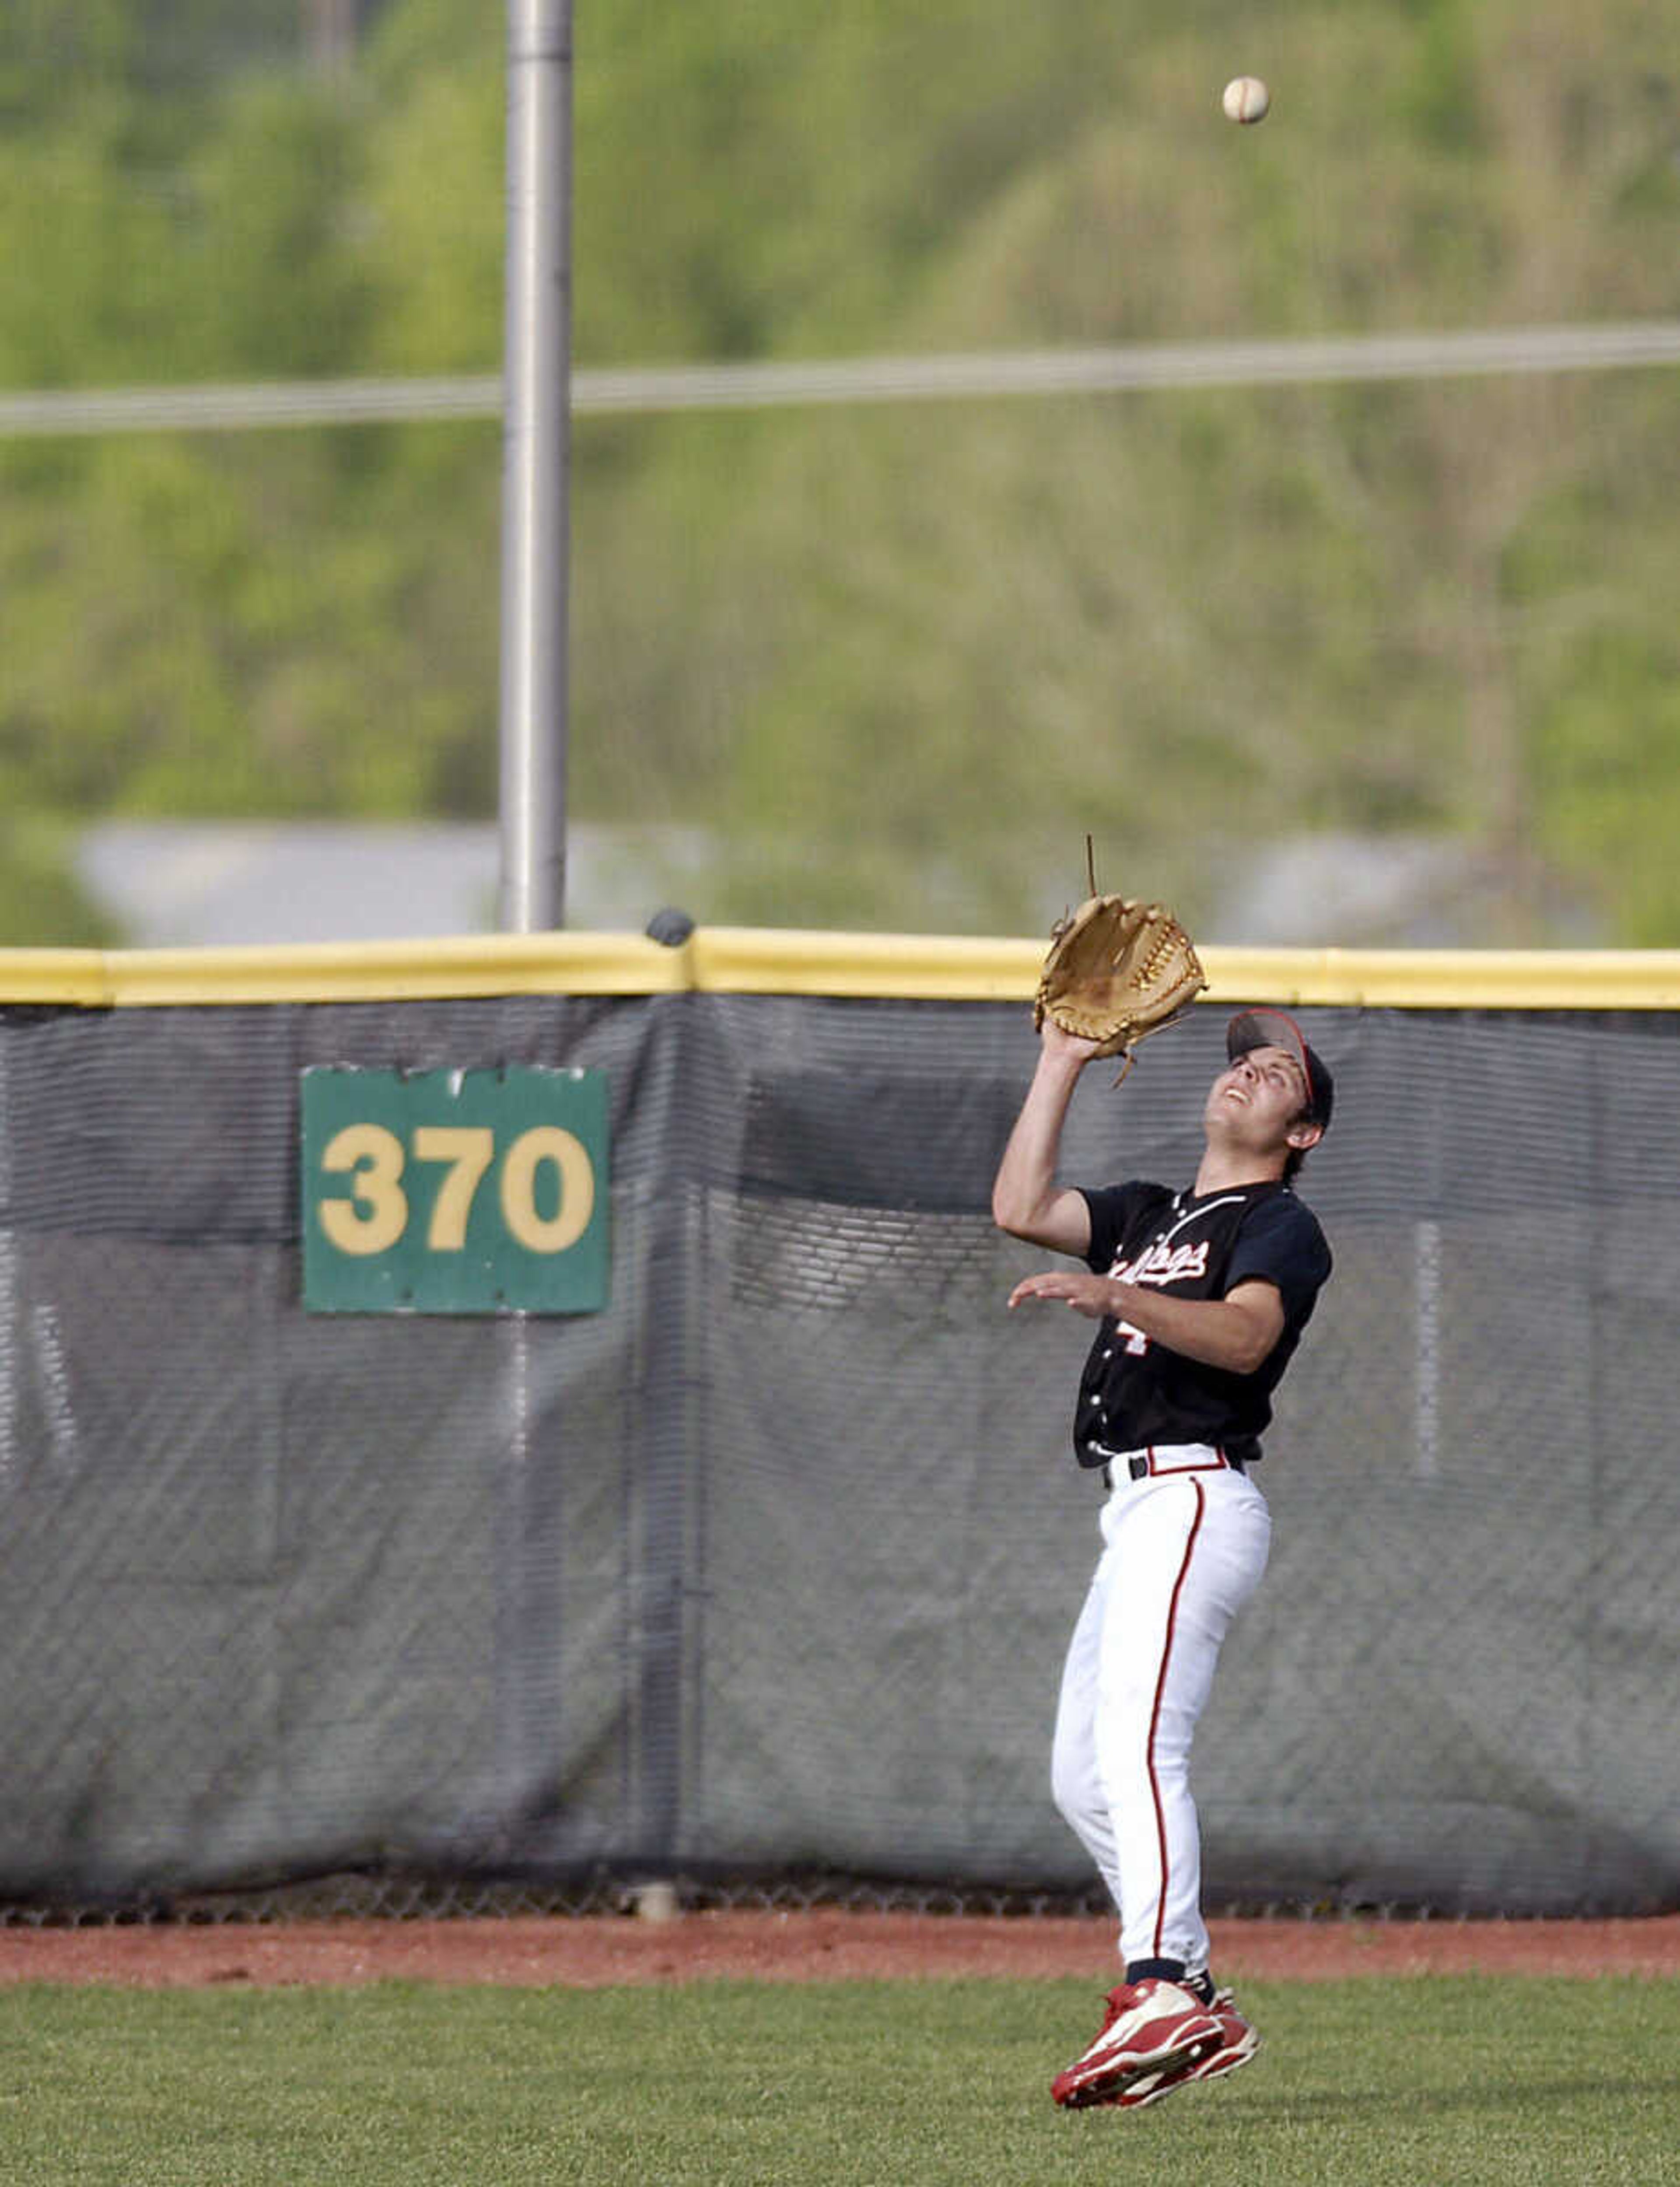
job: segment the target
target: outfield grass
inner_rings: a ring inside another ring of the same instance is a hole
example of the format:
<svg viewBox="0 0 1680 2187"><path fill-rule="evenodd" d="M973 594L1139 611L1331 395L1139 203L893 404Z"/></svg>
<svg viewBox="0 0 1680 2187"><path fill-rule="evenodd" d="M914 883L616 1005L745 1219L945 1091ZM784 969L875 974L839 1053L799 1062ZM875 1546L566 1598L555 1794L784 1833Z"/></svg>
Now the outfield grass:
<svg viewBox="0 0 1680 2187"><path fill-rule="evenodd" d="M383 1984L349 1990L144 1992L27 1986L0 1993L0 2181L42 2187L507 2187L678 2183L711 2187L899 2186L1059 2187L1059 2183L1417 2187L1680 2184L1680 1982L1449 1978L1253 1986L1242 1994L1267 2043L1250 2068L1141 2112L1060 2114L1048 2101L1048 2078L1094 2032L1099 2000L1088 1984L961 1981L792 1987L728 1982L676 1990L520 1991Z"/></svg>

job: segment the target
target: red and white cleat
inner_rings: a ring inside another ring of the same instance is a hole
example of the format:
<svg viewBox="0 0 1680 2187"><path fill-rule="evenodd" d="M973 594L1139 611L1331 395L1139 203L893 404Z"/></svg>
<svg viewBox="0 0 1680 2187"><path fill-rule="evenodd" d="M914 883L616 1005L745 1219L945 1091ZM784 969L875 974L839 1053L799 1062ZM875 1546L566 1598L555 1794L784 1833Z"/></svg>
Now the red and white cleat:
<svg viewBox="0 0 1680 2187"><path fill-rule="evenodd" d="M1126 2091L1144 2078L1161 2079L1197 2065L1222 2049L1225 2038L1222 2022L1191 1991L1163 1978L1149 1978L1132 1985L1122 1985L1109 1993L1104 2027L1082 2055L1054 2080L1051 2093L1055 2104L1068 2109L1121 2101Z"/></svg>
<svg viewBox="0 0 1680 2187"><path fill-rule="evenodd" d="M1217 1992L1211 2009L1222 2032L1220 2044L1189 2063L1132 2080L1120 2094L1107 2100L1122 2108L1143 2107L1194 2082L1214 2078L1249 2063L1261 2045L1258 2033L1237 2009L1230 1990Z"/></svg>

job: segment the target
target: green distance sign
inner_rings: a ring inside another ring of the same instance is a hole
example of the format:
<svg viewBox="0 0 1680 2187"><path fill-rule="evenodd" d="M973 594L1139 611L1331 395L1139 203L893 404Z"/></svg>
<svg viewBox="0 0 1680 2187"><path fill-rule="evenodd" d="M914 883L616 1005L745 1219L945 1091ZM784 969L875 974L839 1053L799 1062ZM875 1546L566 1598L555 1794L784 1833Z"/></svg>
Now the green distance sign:
<svg viewBox="0 0 1680 2187"><path fill-rule="evenodd" d="M307 1310L329 1313L580 1313L606 1306L610 1271L607 1077L603 1071L534 1067L414 1072L330 1065L301 1073L303 1300Z"/></svg>

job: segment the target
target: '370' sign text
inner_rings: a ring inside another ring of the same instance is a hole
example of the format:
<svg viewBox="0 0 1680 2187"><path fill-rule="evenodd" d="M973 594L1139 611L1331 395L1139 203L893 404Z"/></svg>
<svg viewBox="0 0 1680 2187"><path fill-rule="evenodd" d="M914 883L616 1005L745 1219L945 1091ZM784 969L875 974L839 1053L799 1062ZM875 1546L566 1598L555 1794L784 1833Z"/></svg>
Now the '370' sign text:
<svg viewBox="0 0 1680 2187"><path fill-rule="evenodd" d="M337 1065L306 1071L301 1077L304 1303L316 1312L588 1313L605 1305L609 1275L607 1082L601 1071L519 1067L412 1072Z"/></svg>

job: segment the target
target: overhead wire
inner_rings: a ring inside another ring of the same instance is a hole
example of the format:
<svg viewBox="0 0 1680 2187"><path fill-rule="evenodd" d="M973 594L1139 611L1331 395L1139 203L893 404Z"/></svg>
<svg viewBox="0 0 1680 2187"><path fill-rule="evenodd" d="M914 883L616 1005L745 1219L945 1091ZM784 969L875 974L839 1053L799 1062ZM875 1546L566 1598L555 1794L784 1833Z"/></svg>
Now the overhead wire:
<svg viewBox="0 0 1680 2187"><path fill-rule="evenodd" d="M572 409L577 416L1111 393L1199 387L1234 388L1654 368L1680 363L1680 321L1587 326L1556 326L1339 337L1134 344L1100 347L575 370L570 378ZM499 374L373 378L0 392L0 437L199 431L497 419L503 408Z"/></svg>

